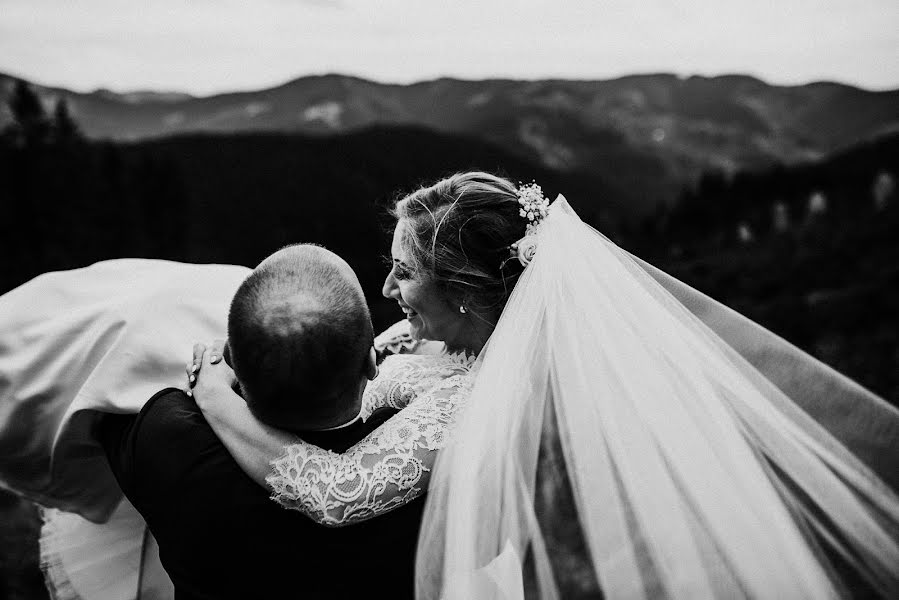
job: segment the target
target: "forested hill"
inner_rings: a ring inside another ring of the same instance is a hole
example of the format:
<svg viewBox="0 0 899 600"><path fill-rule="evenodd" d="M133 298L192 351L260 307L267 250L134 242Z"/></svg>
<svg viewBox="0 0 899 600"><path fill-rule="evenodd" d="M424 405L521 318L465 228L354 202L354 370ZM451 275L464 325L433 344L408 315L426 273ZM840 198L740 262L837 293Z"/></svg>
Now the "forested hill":
<svg viewBox="0 0 899 600"><path fill-rule="evenodd" d="M670 212L660 216L647 230L640 246L665 270L748 316L899 405L899 187L899 133L861 144L817 163L742 173L731 178L710 174Z"/></svg>
<svg viewBox="0 0 899 600"><path fill-rule="evenodd" d="M881 214L896 194L896 179L899 174L899 132L881 136L835 153L823 159L790 166L779 165L766 169L740 171L731 177L715 171L703 174L696 186L684 190L675 206L664 214L656 228L665 231L668 247L675 243L693 255L706 254L722 247L741 245L741 236L755 240L771 239L781 233L801 233L816 223L827 222L855 230L870 216Z"/></svg>

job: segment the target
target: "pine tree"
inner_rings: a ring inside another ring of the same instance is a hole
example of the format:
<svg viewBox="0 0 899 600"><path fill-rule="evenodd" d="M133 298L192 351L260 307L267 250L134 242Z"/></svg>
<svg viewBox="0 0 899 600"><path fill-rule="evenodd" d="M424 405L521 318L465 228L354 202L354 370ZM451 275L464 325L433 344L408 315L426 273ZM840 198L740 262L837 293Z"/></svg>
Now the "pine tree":
<svg viewBox="0 0 899 600"><path fill-rule="evenodd" d="M13 123L10 127L12 135L21 143L28 145L46 142L50 132L50 122L39 97L23 80L17 80L12 94L8 102L9 108L13 118Z"/></svg>
<svg viewBox="0 0 899 600"><path fill-rule="evenodd" d="M77 124L71 115L67 102L64 98L60 98L55 105L53 120L53 129L55 139L59 142L70 142L78 140L82 138L81 132Z"/></svg>

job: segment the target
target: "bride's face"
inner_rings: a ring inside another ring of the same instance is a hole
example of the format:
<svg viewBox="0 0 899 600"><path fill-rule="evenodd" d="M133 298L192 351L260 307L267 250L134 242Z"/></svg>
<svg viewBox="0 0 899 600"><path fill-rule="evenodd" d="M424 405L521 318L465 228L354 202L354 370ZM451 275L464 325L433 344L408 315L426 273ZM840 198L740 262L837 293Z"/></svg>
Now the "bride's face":
<svg viewBox="0 0 899 600"><path fill-rule="evenodd" d="M382 291L384 296L397 301L409 321L413 338L443 341L450 347L465 347L465 339L468 333L468 322L459 311L459 307L448 299L430 277L414 271L403 247L402 243L405 227L404 221L400 221L395 228L391 249L392 267L385 280Z"/></svg>

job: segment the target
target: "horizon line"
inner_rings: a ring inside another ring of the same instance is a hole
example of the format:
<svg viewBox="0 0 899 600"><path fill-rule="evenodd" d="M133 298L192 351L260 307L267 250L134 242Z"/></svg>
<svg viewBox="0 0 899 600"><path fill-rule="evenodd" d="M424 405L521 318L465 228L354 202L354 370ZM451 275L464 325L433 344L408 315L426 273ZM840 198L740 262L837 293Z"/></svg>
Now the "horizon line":
<svg viewBox="0 0 899 600"><path fill-rule="evenodd" d="M0 67L0 75L24 81L44 88L64 90L68 92L84 95L107 92L118 95L141 94L176 94L198 99L227 95L251 93L276 89L304 79L335 77L354 79L386 86L407 87L447 80L475 83L479 82L502 81L529 83L545 81L576 82L609 82L632 78L651 77L674 77L680 80L686 80L694 78L719 79L734 77L753 79L771 87L796 88L817 85L838 85L852 88L871 93L887 93L899 91L899 84L881 89L833 79L820 79L808 80L801 83L777 83L751 72L728 72L711 75L705 73L693 72L688 74L672 71L641 71L606 77L582 77L538 76L525 78L504 76L476 77L466 77L450 75L427 77L410 81L390 81L346 72L328 71L299 75L273 83L239 89L233 88L201 93L195 93L182 90L145 87L126 89L117 89L105 86L91 87L68 87L63 84L50 84L22 75L14 69L10 70Z"/></svg>

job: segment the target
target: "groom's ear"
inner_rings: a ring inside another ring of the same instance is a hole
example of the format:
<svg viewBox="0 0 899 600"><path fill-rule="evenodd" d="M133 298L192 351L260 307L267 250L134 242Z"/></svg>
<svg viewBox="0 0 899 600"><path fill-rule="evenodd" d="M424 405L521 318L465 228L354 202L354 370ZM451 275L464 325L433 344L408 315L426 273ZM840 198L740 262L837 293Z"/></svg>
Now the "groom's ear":
<svg viewBox="0 0 899 600"><path fill-rule="evenodd" d="M365 373L368 380L372 380L376 377L378 373L377 358L377 354L373 346L372 347L366 360L365 369Z"/></svg>

